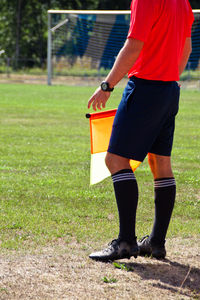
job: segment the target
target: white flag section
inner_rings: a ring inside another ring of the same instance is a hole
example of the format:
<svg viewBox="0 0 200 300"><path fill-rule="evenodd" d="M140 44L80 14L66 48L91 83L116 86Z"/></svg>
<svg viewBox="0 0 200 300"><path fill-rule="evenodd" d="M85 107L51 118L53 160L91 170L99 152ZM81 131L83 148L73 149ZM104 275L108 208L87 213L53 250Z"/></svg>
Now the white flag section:
<svg viewBox="0 0 200 300"><path fill-rule="evenodd" d="M97 183L103 180L111 175L107 167L106 168L105 160L106 152L102 152L102 153L91 154L90 174L90 184L92 185Z"/></svg>

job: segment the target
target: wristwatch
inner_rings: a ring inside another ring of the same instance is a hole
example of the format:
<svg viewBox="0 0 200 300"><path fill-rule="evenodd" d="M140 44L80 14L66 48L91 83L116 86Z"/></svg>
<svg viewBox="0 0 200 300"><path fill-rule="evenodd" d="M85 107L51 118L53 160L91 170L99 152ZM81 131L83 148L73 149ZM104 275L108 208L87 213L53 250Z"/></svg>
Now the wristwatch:
<svg viewBox="0 0 200 300"><path fill-rule="evenodd" d="M111 92L115 89L114 88L110 88L109 83L105 81L103 81L100 86L103 91L107 91Z"/></svg>

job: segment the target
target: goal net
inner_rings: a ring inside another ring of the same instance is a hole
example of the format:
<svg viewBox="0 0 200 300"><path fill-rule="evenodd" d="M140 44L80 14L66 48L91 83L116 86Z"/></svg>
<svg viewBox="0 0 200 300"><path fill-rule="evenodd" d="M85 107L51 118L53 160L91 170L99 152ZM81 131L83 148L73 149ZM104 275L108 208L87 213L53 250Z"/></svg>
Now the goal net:
<svg viewBox="0 0 200 300"><path fill-rule="evenodd" d="M83 76L105 76L111 68L119 51L123 45L126 39L130 21L130 11L62 11L48 10L48 84L51 84L53 79L60 75ZM194 10L195 20L192 30L192 41L193 51L190 57L189 62L183 75L182 79L200 79L200 10Z"/></svg>

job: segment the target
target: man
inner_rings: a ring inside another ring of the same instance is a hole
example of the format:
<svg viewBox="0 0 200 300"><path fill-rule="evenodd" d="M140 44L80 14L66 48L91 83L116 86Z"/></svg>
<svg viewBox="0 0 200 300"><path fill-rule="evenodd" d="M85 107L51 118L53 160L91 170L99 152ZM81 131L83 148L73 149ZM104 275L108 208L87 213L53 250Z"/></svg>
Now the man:
<svg viewBox="0 0 200 300"><path fill-rule="evenodd" d="M106 164L112 176L119 215L120 230L118 238L110 243L108 247L101 251L93 253L88 257L95 260L106 261L140 255L151 255L157 259L166 257L165 239L175 201L176 185L170 161L173 140L175 117L178 111L179 95L179 87L177 82L187 63L191 50L191 29L193 21L193 14L188 0L133 0L131 4L131 16L130 27L126 41L118 56L112 69L105 80L88 101L88 108L92 106L94 110L104 108L114 86L128 73L129 81L125 89L114 120L112 132L106 158ZM150 236L145 237L137 244L135 232L135 221L138 198L138 192L137 181L129 163L130 158L142 162L148 153L148 161L154 178L155 200L155 216L153 228Z"/></svg>

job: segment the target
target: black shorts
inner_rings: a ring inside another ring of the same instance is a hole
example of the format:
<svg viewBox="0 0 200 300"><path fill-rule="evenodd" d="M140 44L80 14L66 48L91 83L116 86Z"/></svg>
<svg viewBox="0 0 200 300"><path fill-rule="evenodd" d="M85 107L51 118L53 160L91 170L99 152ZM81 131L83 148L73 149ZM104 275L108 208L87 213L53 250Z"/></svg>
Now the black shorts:
<svg viewBox="0 0 200 300"><path fill-rule="evenodd" d="M129 80L125 89L114 120L108 151L108 152L139 161L143 161L147 154L148 153L152 153L165 156L170 156L172 148L175 125L175 117L178 111L180 90L180 89L176 81L168 81L168 82L140 79L133 76Z"/></svg>

